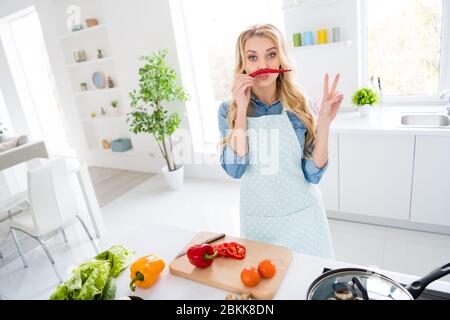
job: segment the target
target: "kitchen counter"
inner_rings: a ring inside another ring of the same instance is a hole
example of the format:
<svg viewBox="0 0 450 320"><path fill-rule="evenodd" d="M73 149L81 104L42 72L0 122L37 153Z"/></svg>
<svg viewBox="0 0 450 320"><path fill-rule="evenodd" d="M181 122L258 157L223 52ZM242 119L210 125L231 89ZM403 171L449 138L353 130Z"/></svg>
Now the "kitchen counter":
<svg viewBox="0 0 450 320"><path fill-rule="evenodd" d="M438 128L428 128L410 127L401 125L401 114L406 113L410 114L417 113L439 113L444 114L444 107L413 107L409 108L401 107L384 107L376 107L374 116L370 118L360 118L359 111L350 109L341 110L332 124L329 130L333 133L384 133L389 134L393 133L398 134L415 134L438 135L446 135L450 136L450 127Z"/></svg>
<svg viewBox="0 0 450 320"><path fill-rule="evenodd" d="M166 263L166 267L155 284L149 289L137 288L134 294L129 288L130 275L129 268L123 271L117 279L117 289L116 298L131 295L136 295L146 299L158 300L162 299L173 300L203 300L208 299L223 300L228 292L170 274L168 266L172 260L198 232L176 228L171 226L149 223L142 226L118 243L123 245L129 250L135 252L135 259L153 253L164 259ZM324 268L360 267L366 267L299 254L294 254L293 260L283 281L274 299L291 300L303 300L311 283L322 273ZM384 274L401 283L410 283L420 277L409 275L370 268L370 269ZM441 281L435 281L427 288L450 293L450 283Z"/></svg>

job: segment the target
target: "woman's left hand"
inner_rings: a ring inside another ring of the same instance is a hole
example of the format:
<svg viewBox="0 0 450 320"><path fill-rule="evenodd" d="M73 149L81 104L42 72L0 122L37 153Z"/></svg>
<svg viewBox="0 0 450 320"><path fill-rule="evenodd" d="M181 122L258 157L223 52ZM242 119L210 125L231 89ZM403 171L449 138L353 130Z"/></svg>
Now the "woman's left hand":
<svg viewBox="0 0 450 320"><path fill-rule="evenodd" d="M329 76L327 72L324 81L324 94L321 105L320 109L318 109L318 123L322 123L327 125L331 125L331 123L335 118L344 98L344 94L336 90L336 88L340 79L340 74L337 74L330 91L329 86Z"/></svg>

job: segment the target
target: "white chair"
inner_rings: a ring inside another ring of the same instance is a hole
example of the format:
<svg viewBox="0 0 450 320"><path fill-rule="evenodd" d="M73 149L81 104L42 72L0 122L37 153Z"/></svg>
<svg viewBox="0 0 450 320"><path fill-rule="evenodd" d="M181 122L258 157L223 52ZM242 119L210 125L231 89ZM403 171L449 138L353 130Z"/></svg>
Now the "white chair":
<svg viewBox="0 0 450 320"><path fill-rule="evenodd" d="M0 199L0 213L8 212L8 218L11 219L16 214L20 212L14 212L18 209L21 210L26 209L22 206L25 206L29 208L28 199L28 192L25 190L13 195L10 195L6 197L2 197L2 199Z"/></svg>
<svg viewBox="0 0 450 320"><path fill-rule="evenodd" d="M0 214L7 213L7 218L0 218L0 223L7 219L12 219L14 215L21 213L25 208L29 208L28 196L28 192L26 190L16 194L12 194L6 190L1 189L0 196ZM4 258L0 251L0 259Z"/></svg>
<svg viewBox="0 0 450 320"><path fill-rule="evenodd" d="M16 217L12 220L8 221L9 226L24 266L28 267L16 235L17 230L25 233L37 240L40 244L48 257L60 282L62 282L62 279L56 268L55 263L42 237L70 225L77 220L80 222L92 243L97 254L98 250L90 233L84 222L79 215L79 210L69 173L66 163L64 159L57 159L41 167L31 170L27 173L28 187L28 196L30 204L29 214L23 214ZM63 233L66 243L67 239Z"/></svg>

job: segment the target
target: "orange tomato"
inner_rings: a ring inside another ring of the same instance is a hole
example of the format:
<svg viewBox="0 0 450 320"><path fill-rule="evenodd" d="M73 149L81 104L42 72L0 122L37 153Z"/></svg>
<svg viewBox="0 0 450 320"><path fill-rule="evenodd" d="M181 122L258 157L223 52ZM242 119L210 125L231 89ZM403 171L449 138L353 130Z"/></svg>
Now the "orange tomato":
<svg viewBox="0 0 450 320"><path fill-rule="evenodd" d="M266 259L267 260L263 260L258 266L258 270L260 274L263 278L270 278L274 276L276 272L276 268L274 262L270 260Z"/></svg>
<svg viewBox="0 0 450 320"><path fill-rule="evenodd" d="M244 285L248 287L253 287L259 284L261 277L258 271L259 270L254 267L245 267L241 272L241 280Z"/></svg>

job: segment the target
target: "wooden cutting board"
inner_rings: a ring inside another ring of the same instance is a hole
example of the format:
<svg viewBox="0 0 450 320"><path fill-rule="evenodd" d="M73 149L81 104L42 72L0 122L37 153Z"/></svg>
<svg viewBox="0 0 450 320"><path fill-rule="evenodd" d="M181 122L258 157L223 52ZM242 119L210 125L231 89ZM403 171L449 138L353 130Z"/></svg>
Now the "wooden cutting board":
<svg viewBox="0 0 450 320"><path fill-rule="evenodd" d="M284 278L293 256L291 250L285 247L232 237L227 236L213 244L235 241L243 245L247 248L245 259L239 260L224 257L216 258L211 266L205 269L197 268L190 263L186 255L174 259L169 265L169 269L172 274L179 276L224 290L235 294L250 293L252 298L262 300L270 300L274 297ZM257 268L259 263L265 259L271 259L275 264L277 269L275 276L269 279L262 279L258 285L250 288L243 285L240 279L240 274L243 268L250 266ZM215 233L204 232L200 232L193 238L185 248L186 250L190 245L198 244L216 235Z"/></svg>

